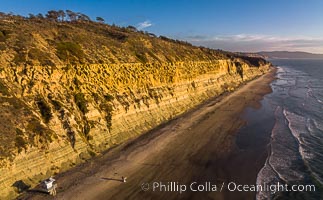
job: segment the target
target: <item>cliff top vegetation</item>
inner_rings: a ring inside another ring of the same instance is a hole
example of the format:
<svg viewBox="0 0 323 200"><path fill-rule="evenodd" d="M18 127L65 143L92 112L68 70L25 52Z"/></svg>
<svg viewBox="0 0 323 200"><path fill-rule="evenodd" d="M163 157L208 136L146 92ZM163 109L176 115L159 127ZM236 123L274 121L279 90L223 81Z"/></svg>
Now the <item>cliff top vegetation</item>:
<svg viewBox="0 0 323 200"><path fill-rule="evenodd" d="M77 13L69 10L61 11L50 10L47 14L31 14L27 17L12 14L0 13L0 67L13 66L30 65L51 66L71 64L106 64L129 63L156 63L173 62L194 60L197 61L208 61L216 59L232 59L235 55L229 52L194 46L187 42L173 39L163 36L156 36L155 34L138 30L134 26L122 27L106 24L103 18L97 16L95 21L83 13Z"/></svg>

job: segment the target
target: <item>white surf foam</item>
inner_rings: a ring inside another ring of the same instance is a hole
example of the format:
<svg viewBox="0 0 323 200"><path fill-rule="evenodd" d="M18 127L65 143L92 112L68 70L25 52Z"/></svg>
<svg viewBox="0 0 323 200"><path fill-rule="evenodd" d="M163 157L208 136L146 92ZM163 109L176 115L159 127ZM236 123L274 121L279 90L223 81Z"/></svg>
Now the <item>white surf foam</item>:
<svg viewBox="0 0 323 200"><path fill-rule="evenodd" d="M319 130L316 126L314 122L316 120L311 119L307 119L307 123L306 126L311 137L312 137L319 141L319 140L323 139L318 135L317 134L318 130Z"/></svg>
<svg viewBox="0 0 323 200"><path fill-rule="evenodd" d="M272 130L270 148L270 153L263 168L259 172L257 176L257 184L263 185L264 183L268 185L277 183L278 182L282 183L283 181L287 182L290 181L301 180L304 178L303 174L291 168L295 160L299 159L298 146L292 143L293 137L288 133L288 129L284 123L285 118L284 117L282 108L278 106L276 109L275 114L276 122ZM256 193L256 199L261 200L268 199L272 199L273 195L269 192L261 191Z"/></svg>
<svg viewBox="0 0 323 200"><path fill-rule="evenodd" d="M291 112L284 110L284 114L289 122L289 127L294 136L299 142L300 143L299 147L299 151L306 165L311 173L315 178L318 181L322 184L323 182L323 178L320 177L316 171L315 167L310 164L310 162L316 159L314 153L312 153L314 147L310 146L314 144L306 144L305 140L302 138L302 134L307 134L312 136L315 134L313 134L315 130L313 129L317 128L321 130L323 130L319 128L323 128L321 124L317 123L314 119L306 120L306 118ZM308 122L312 120L313 120L313 124L312 125ZM316 136L312 138L317 139L322 140ZM314 123L315 127L312 126Z"/></svg>
<svg viewBox="0 0 323 200"><path fill-rule="evenodd" d="M316 128L323 132L323 124L322 123L318 123L314 118L313 120L314 124Z"/></svg>
<svg viewBox="0 0 323 200"><path fill-rule="evenodd" d="M283 112L285 116L289 123L288 124L290 130L293 135L297 140L299 143L299 152L302 158L309 169L311 168L308 162L308 160L312 159L315 157L314 156L310 151L306 149L307 144L306 143L302 137L301 135L304 134L310 134L307 129L306 122L307 121L305 117L304 117L288 111L285 108Z"/></svg>

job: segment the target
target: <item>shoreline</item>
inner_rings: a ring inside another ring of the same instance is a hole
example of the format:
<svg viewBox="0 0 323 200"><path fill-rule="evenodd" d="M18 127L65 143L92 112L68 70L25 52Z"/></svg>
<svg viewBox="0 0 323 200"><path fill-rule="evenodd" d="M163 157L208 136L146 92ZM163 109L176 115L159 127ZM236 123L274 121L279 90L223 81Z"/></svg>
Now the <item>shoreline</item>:
<svg viewBox="0 0 323 200"><path fill-rule="evenodd" d="M241 118L242 112L248 107L257 106L264 95L271 92L269 84L274 78L275 70L273 67L270 72L244 84L232 93L222 95L208 100L195 108L168 122L159 126L151 131L123 144L108 150L95 158L55 177L58 182L58 199L96 199L153 198L161 199L166 197L171 198L176 198L178 194L166 192L144 192L140 189L141 184L159 180L164 182L175 181L186 183L193 181L203 182L203 179L213 181L230 175L220 171L226 168L225 160L235 148L235 133L245 123ZM192 196L197 198L204 195L217 199L224 199L228 194L225 192L212 194L204 193L185 194L180 197ZM41 194L26 194L18 199L55 199L50 196ZM217 166L218 172L209 177L209 166ZM128 177L127 184L120 181L122 176Z"/></svg>

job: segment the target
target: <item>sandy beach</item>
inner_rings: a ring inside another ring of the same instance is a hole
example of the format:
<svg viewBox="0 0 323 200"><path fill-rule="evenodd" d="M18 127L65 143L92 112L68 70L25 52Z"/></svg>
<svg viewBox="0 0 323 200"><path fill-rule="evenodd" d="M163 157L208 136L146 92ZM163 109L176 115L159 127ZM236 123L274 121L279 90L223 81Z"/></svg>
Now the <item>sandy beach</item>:
<svg viewBox="0 0 323 200"><path fill-rule="evenodd" d="M194 109L136 139L114 148L91 160L55 177L58 183L57 197L53 197L44 194L28 193L19 199L84 199L88 200L93 199L238 199L254 199L255 192L231 192L224 189L216 192L208 191L199 192L185 191L181 193L177 191L161 191L158 187L153 192L153 184L157 182L167 185L172 182L178 185L185 185L189 187L192 182L199 184L211 183L220 186L223 182L227 183L232 181L243 184L255 184L257 174L263 165L267 156L266 145L262 145L261 147L250 152L245 153L236 146L236 131L246 123L241 116L247 107L260 107L259 103L263 96L271 92L270 83L274 78L275 71L273 68L270 72L240 87L237 91L211 99ZM122 183L122 177L127 177L127 181Z"/></svg>

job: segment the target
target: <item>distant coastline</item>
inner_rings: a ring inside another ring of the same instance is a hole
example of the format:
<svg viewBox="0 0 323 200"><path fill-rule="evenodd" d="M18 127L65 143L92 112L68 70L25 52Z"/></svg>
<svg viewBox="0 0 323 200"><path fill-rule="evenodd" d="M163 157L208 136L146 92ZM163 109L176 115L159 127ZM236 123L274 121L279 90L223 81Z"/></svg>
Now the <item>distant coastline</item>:
<svg viewBox="0 0 323 200"><path fill-rule="evenodd" d="M264 51L255 53L266 59L323 59L323 54L315 54L306 52L302 52L296 51L298 52L280 51Z"/></svg>

